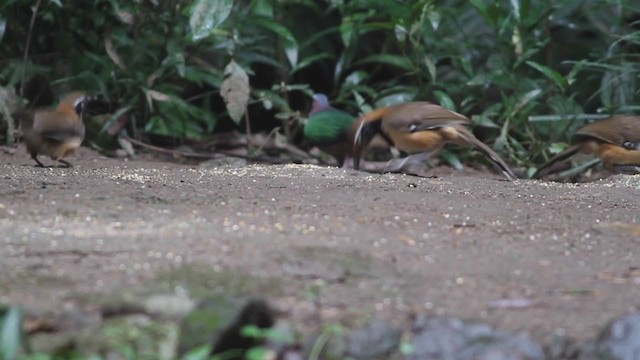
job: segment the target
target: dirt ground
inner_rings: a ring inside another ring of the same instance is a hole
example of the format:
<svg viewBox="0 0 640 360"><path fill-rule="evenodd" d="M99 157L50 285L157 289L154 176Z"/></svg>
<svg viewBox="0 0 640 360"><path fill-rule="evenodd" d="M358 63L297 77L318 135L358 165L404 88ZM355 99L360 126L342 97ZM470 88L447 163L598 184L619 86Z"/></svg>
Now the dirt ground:
<svg viewBox="0 0 640 360"><path fill-rule="evenodd" d="M318 291L323 321L351 323L374 316L403 320L410 311L425 311L487 322L508 330L525 330L543 340L553 333L565 333L579 341L594 336L607 321L640 305L640 232L636 224L640 224L640 176L619 175L587 184L566 184L526 180L506 182L499 175L474 171L439 170L439 177L425 178L403 175L382 175L307 165L257 165L210 168L149 161L128 161L105 158L85 148L71 160L75 168L36 168L23 149L0 151L0 260L0 303L20 304L32 309L53 310L76 306L80 294L105 294L127 287L136 289L161 272L195 266L224 274L241 274L254 280L247 292L267 296L296 323L310 322L315 310L308 293ZM206 283L214 291L218 284Z"/></svg>

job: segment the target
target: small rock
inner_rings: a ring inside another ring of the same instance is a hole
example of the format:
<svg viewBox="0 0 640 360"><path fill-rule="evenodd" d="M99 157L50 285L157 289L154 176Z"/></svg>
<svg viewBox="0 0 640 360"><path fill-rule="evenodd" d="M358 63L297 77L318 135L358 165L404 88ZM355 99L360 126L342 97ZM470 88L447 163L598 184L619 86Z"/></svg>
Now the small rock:
<svg viewBox="0 0 640 360"><path fill-rule="evenodd" d="M352 357L358 359L373 359L380 358L399 348L401 336L401 331L389 325L388 322L378 319L376 319L366 327L352 331L349 335L347 340L348 354Z"/></svg>
<svg viewBox="0 0 640 360"><path fill-rule="evenodd" d="M148 313L169 318L182 318L191 312L196 307L196 302L185 295L177 294L158 294L151 296L144 301L144 308Z"/></svg>
<svg viewBox="0 0 640 360"><path fill-rule="evenodd" d="M620 317L614 320L601 332L597 339L586 344L580 353L579 360L597 360L601 359L616 360L635 360L640 359L640 311Z"/></svg>
<svg viewBox="0 0 640 360"><path fill-rule="evenodd" d="M404 359L411 360L427 359L435 360L544 360L545 356L541 345L530 339L527 333L512 333L496 330L489 325L468 323L456 318L431 317L421 314L416 319L413 328L413 338L411 342L411 351Z"/></svg>

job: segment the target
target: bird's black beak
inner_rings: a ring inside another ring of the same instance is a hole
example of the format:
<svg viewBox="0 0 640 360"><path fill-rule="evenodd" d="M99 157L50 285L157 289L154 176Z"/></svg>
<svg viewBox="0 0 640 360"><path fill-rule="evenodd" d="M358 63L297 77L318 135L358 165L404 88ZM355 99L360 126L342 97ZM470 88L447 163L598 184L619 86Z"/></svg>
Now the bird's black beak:
<svg viewBox="0 0 640 360"><path fill-rule="evenodd" d="M380 130L380 121L371 122L362 120L356 132L354 137L353 150L353 164L355 170L359 170L360 164L360 158L361 158L363 149L365 149L372 139Z"/></svg>

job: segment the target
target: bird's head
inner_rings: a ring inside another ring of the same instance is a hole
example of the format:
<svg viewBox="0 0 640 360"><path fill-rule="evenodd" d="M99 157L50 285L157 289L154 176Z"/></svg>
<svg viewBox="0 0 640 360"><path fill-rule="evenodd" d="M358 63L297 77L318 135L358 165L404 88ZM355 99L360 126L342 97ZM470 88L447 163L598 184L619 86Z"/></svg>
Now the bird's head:
<svg viewBox="0 0 640 360"><path fill-rule="evenodd" d="M60 103L58 107L59 109L64 108L73 109L78 116L81 116L90 105L93 109L94 105L101 106L105 105L106 103L100 95L89 95L84 92L79 91L75 91L68 94L64 96Z"/></svg>
<svg viewBox="0 0 640 360"><path fill-rule="evenodd" d="M313 95L313 100L312 107L310 113L310 114L329 108L330 106L328 99L328 98L325 94L319 93L317 93Z"/></svg>

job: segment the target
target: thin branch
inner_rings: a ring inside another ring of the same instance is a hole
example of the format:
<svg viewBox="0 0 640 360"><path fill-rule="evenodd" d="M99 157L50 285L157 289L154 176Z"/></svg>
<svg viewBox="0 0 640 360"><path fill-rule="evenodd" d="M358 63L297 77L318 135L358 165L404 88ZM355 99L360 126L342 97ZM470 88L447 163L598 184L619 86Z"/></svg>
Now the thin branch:
<svg viewBox="0 0 640 360"><path fill-rule="evenodd" d="M252 145L251 133L250 122L250 118L248 112L248 105L245 109L245 115L244 113L245 120L245 124L247 139L247 148L250 149Z"/></svg>
<svg viewBox="0 0 640 360"><path fill-rule="evenodd" d="M214 153L200 153L167 149L148 144L132 138L128 136L122 136L123 139L141 147L161 153L180 156L187 158L208 159L217 159L227 157L233 157L240 158L251 161L275 164L284 164L289 162L278 158L262 156L251 156L216 150Z"/></svg>
<svg viewBox="0 0 640 360"><path fill-rule="evenodd" d="M26 71L26 64L28 59L28 55L31 42L32 35L35 22L38 11L41 4L42 0L38 0L33 11L33 12L28 32L23 59L21 78L20 95L23 96L24 94L25 81Z"/></svg>

